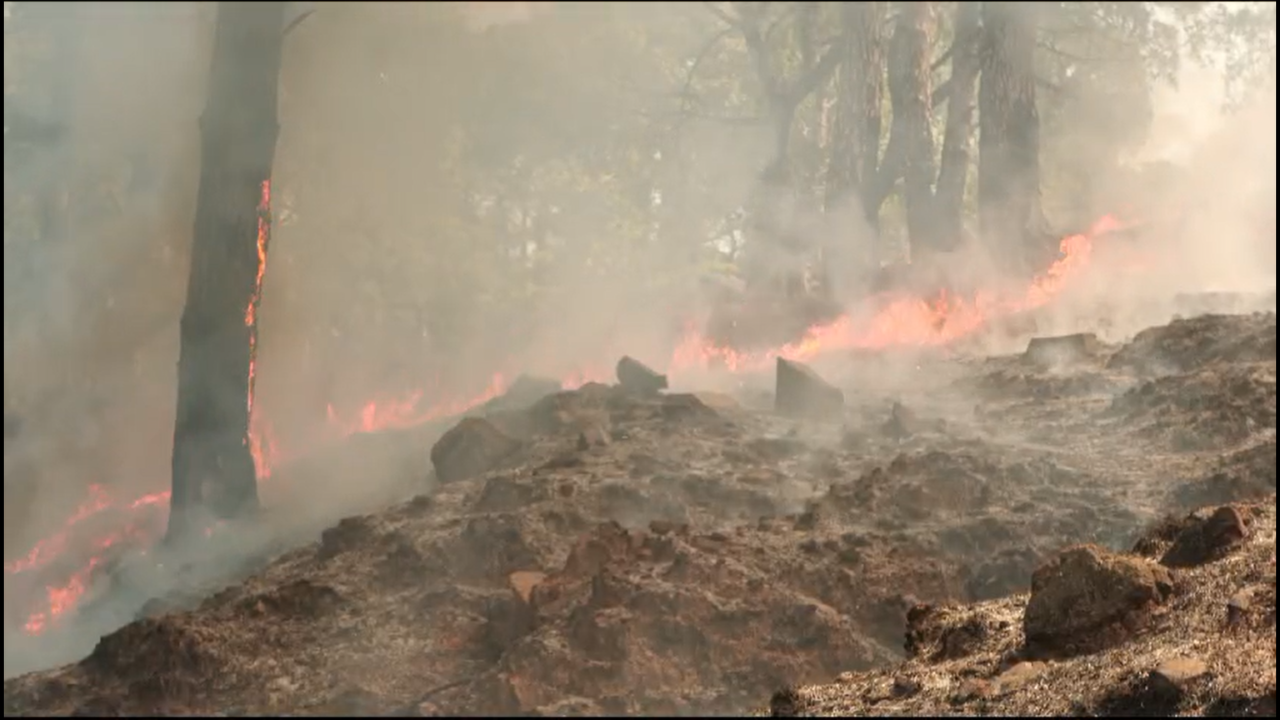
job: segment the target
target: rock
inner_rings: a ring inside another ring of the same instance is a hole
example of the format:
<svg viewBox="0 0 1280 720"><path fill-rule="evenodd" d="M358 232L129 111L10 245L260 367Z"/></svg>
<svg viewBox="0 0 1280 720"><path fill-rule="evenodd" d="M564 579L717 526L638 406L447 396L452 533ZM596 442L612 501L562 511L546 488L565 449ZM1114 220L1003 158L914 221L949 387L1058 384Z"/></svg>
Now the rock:
<svg viewBox="0 0 1280 720"><path fill-rule="evenodd" d="M619 383L623 388L645 394L655 394L668 388L667 377L655 371L629 356L624 356L618 362L616 368L616 375Z"/></svg>
<svg viewBox="0 0 1280 720"><path fill-rule="evenodd" d="M778 358L777 363L775 401L775 411L780 414L796 417L807 417L817 419L837 419L843 414L844 404L843 392L823 379L809 367L800 363Z"/></svg>
<svg viewBox="0 0 1280 720"><path fill-rule="evenodd" d="M1150 679L1153 691L1171 698L1180 698L1199 680L1205 677L1208 673L1208 668L1205 662L1198 658L1189 656L1169 659L1159 664L1150 674Z"/></svg>
<svg viewBox="0 0 1280 720"><path fill-rule="evenodd" d="M440 483L452 483L482 474L497 467L521 448L520 442L504 433L485 418L465 418L441 437L432 448L430 458Z"/></svg>
<svg viewBox="0 0 1280 720"><path fill-rule="evenodd" d="M511 573L508 577L508 582L510 586L525 603L529 602L533 589L546 578L546 574L541 572L531 571L518 571Z"/></svg>
<svg viewBox="0 0 1280 720"><path fill-rule="evenodd" d="M1069 335L1050 337L1037 337L1030 340L1022 358L1027 362L1045 368L1059 367L1076 363L1087 358L1096 352L1100 344L1094 333L1077 333Z"/></svg>
<svg viewBox="0 0 1280 720"><path fill-rule="evenodd" d="M1160 560L1161 564L1170 567L1192 567L1219 559L1241 544L1248 534L1245 518L1233 506L1221 506L1207 518L1197 519L1181 531L1175 538L1172 545Z"/></svg>
<svg viewBox="0 0 1280 720"><path fill-rule="evenodd" d="M1017 663L1000 674L995 681L997 694L1003 694L1013 692L1029 684L1041 676L1047 668L1047 663L1031 661Z"/></svg>
<svg viewBox="0 0 1280 720"><path fill-rule="evenodd" d="M921 430L922 426L916 414L910 409L898 402L894 402L888 420L881 426L881 432L888 437L900 440L908 438Z"/></svg>
<svg viewBox="0 0 1280 720"><path fill-rule="evenodd" d="M1036 570L1032 577L1031 595L1024 614L1024 631L1028 647L1057 655L1103 648L1121 639L1148 620L1150 610L1164 602L1173 592L1173 580L1167 569L1144 559L1114 554L1093 545L1081 545L1066 549Z"/></svg>

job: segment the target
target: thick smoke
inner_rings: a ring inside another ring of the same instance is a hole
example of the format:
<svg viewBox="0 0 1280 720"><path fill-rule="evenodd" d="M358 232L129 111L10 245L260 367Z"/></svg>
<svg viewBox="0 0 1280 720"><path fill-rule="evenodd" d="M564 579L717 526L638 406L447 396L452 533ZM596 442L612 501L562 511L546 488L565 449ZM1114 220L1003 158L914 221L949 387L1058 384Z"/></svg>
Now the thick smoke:
<svg viewBox="0 0 1280 720"><path fill-rule="evenodd" d="M623 352L663 366L688 322L706 319L707 237L731 246L742 237L737 215L753 197L774 145L768 126L665 116L659 108L683 82L687 67L655 69L646 52L693 58L710 34L701 3L325 3L288 34L281 80L281 127L274 178L276 216L261 313L257 404L285 460L310 457L307 473L280 468L262 488L277 527L296 529L379 504L405 475L422 475L367 452L358 468L318 463L337 420L358 423L363 404L421 391L424 405L438 399L464 400L521 372L606 379ZM5 557L11 561L59 526L98 484L120 499L168 489L178 329L185 287L199 156L198 120L203 104L214 4L79 4L69 105L54 113L36 102L17 109L68 128L60 143L6 162L5 323ZM1095 192L1127 207L1092 206L1056 226L1077 232L1100 213L1133 211L1141 269L1110 260L1102 244L1086 281L1055 319L1060 327L1096 329L1098 306L1120 319L1116 333L1168 318L1173 294L1201 289L1275 289L1275 93L1223 115L1216 87L1187 75L1177 89L1157 92L1146 153L1133 161L1163 160L1169 171L1160 185L1099 171ZM792 234L829 256L835 295L852 308L868 289L867 267L906 255L896 241L870 253L871 230L853 204L820 211L798 205L781 214ZM67 633L22 640L23 600L41 589L6 583L6 673L76 658L102 633L130 618L150 590L176 581L141 573L132 589ZM65 226L56 244L10 243L9 187L63 200ZM936 262L978 285L991 274L980 241ZM627 157L640 116L664 131L656 158ZM889 362L860 382L875 388L915 383L914 364ZM1098 122L1078 139L1085 146L1118 146L1107 124ZM521 201L532 187L547 188L543 212L532 212ZM731 386L738 378L689 375L674 383ZM6 24L6 87L20 49ZM199 560L215 573L230 568L205 547ZM5 2L6 23L24 22L22 4ZM630 162L642 180L618 177L612 168ZM724 72L726 60L712 56L702 70ZM249 551L238 545L224 555L240 559ZM22 422L10 438L9 415Z"/></svg>

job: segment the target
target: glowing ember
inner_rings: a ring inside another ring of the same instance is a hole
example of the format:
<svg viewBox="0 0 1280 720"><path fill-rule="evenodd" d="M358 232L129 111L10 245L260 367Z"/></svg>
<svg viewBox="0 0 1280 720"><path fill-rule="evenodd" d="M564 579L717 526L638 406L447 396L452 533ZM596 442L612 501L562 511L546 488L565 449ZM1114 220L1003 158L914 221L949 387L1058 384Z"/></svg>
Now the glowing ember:
<svg viewBox="0 0 1280 720"><path fill-rule="evenodd" d="M1043 306L1070 284L1089 264L1096 236L1122 227L1114 218L1104 217L1085 234L1068 236L1060 242L1060 257L1023 292L1008 297L982 293L970 299L942 294L932 300L904 297L894 298L867 319L846 315L831 323L810 328L802 339L767 352L741 352L711 343L692 325L674 351L667 370L670 375L715 364L736 372L765 368L779 356L804 361L825 352L896 346L934 346L947 344L984 327L991 319ZM417 391L402 399L369 401L352 418L343 420L331 405L327 410L331 427L339 437L391 429L402 429L467 411L503 393L509 385L502 374L494 374L486 387L468 399L445 400L420 408L425 393ZM267 479L282 456L268 425L254 410L253 394L256 366L256 321L269 237L270 184L264 181L259 209L258 240L258 269L254 292L246 309L245 321L250 330L249 426L245 441L252 451L259 479ZM60 532L36 544L26 556L4 566L7 576L38 571L68 550L81 527L90 519L113 509L134 513L143 508L167 509L169 492L147 495L127 503L113 503L103 487L90 486L90 497L70 517ZM40 634L75 605L90 584L92 572L102 564L101 555L95 555L62 585L47 587L47 608L32 614L24 626L27 633ZM152 536L140 522L87 546L99 553L127 538L143 544ZM569 390L591 380L608 381L612 373L594 369L572 373L562 385Z"/></svg>
<svg viewBox="0 0 1280 720"><path fill-rule="evenodd" d="M262 181L260 198L257 210L257 229L256 238L257 266L254 287L247 304L244 321L249 331L249 363L247 403L249 421L244 441L253 457L257 478L262 479L270 475L269 459L264 455L263 435L264 430L254 412L257 340L257 309L260 304L267 259L267 252L270 235L271 190L270 179ZM270 451L275 448L268 445Z"/></svg>

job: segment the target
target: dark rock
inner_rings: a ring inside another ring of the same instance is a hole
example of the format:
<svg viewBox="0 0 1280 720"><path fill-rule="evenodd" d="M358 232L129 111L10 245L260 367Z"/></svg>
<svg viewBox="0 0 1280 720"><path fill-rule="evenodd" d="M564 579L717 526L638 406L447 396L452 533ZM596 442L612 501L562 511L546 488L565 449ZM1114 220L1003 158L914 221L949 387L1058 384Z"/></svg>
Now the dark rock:
<svg viewBox="0 0 1280 720"><path fill-rule="evenodd" d="M1037 651L1062 655L1099 649L1123 639L1149 619L1150 610L1170 597L1174 589L1172 577L1166 568L1143 559L1113 554L1094 545L1082 545L1066 549L1038 569L1032 576L1031 595L1024 616L1024 630L1028 646Z"/></svg>
<svg viewBox="0 0 1280 720"><path fill-rule="evenodd" d="M1244 517L1233 506L1223 506L1214 511L1208 518L1198 519L1182 530L1175 538L1172 545L1160 560L1161 564L1170 567L1192 567L1219 559L1241 544L1248 535L1248 530Z"/></svg>
<svg viewBox="0 0 1280 720"><path fill-rule="evenodd" d="M1094 333L1077 333L1069 335L1050 337L1037 337L1030 340L1023 356L1024 361L1045 368L1052 368L1074 364L1088 358L1096 352L1100 344Z"/></svg>
<svg viewBox="0 0 1280 720"><path fill-rule="evenodd" d="M775 401L775 411L780 414L796 417L807 417L817 419L837 419L843 414L844 404L843 392L823 379L809 367L800 363L778 358L777 363Z"/></svg>
<svg viewBox="0 0 1280 720"><path fill-rule="evenodd" d="M497 468L522 447L520 442L504 433L484 418L465 418L441 437L432 448L430 456L439 483L449 483L464 480Z"/></svg>
<svg viewBox="0 0 1280 720"><path fill-rule="evenodd" d="M655 371L629 356L624 356L618 362L616 368L616 375L620 385L625 389L647 394L654 394L666 389L668 385L667 377Z"/></svg>
<svg viewBox="0 0 1280 720"><path fill-rule="evenodd" d="M881 428L881 432L888 437L901 440L920 432L923 428L922 424L914 412L899 402L894 402L890 411L890 416Z"/></svg>

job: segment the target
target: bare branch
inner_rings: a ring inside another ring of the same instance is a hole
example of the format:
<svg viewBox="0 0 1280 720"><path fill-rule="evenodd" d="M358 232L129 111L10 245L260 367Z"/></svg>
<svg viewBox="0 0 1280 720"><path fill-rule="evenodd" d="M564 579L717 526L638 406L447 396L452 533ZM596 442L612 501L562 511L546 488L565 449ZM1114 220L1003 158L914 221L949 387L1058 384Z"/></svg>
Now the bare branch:
<svg viewBox="0 0 1280 720"><path fill-rule="evenodd" d="M700 65L715 47L721 41L734 31L734 27L726 27L710 39L694 58L690 66L683 86L680 95L685 98L689 98L693 81L696 73Z"/></svg>
<svg viewBox="0 0 1280 720"><path fill-rule="evenodd" d="M811 68L796 79L785 95L786 100L796 105L810 94L823 82L829 78L841 61L848 40L841 35L828 49Z"/></svg>
<svg viewBox="0 0 1280 720"><path fill-rule="evenodd" d="M954 40L953 42L941 56L934 61L931 67L931 71L935 72L942 68L953 56L956 45Z"/></svg>

